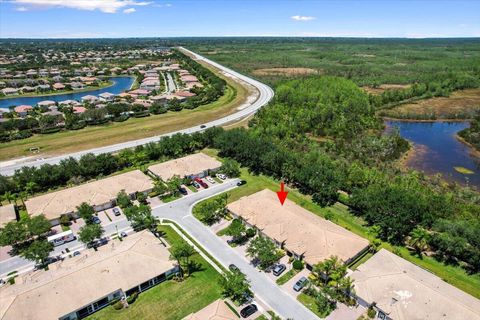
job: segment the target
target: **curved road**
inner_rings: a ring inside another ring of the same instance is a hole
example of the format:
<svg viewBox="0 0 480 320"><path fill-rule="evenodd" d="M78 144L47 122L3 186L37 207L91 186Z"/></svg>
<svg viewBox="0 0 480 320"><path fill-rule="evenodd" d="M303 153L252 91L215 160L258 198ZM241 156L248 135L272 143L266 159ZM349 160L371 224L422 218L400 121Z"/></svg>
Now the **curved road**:
<svg viewBox="0 0 480 320"><path fill-rule="evenodd" d="M209 127L220 126L243 118L254 113L264 106L273 98L274 94L273 90L268 86L262 83L223 66L211 60L197 54L187 49L181 47L180 49L194 57L195 60L203 61L215 67L231 77L245 82L256 88L259 92L258 98L248 106L235 113L219 119L204 123L206 128L201 128L197 126L168 133L147 138L91 149L59 156L45 158L20 160L16 162L10 161L0 162L0 174L9 176L14 174L15 170L25 166L29 166L38 167L44 164L58 164L61 160L72 157L77 159L88 153L99 154L116 152L123 149L130 148L156 141L163 136L168 136L179 133L190 134L204 130Z"/></svg>

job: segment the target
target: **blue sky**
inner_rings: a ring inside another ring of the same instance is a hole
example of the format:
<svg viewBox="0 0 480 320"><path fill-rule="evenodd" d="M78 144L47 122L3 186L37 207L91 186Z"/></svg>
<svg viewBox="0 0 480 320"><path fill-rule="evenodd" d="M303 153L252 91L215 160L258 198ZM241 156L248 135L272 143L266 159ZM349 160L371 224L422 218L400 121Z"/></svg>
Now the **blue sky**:
<svg viewBox="0 0 480 320"><path fill-rule="evenodd" d="M216 36L340 36L363 37L480 37L480 1L415 1L411 0L395 1L350 1L254 0L179 1L133 0L0 0L0 37L39 38L134 37Z"/></svg>

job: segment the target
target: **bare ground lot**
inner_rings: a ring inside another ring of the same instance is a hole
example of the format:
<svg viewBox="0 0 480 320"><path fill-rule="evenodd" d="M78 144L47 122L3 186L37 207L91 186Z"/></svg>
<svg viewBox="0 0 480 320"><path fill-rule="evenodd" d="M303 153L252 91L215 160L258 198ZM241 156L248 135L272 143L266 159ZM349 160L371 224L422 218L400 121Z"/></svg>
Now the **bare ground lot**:
<svg viewBox="0 0 480 320"><path fill-rule="evenodd" d="M297 68L291 67L289 68L267 68L257 69L252 72L253 75L260 76L294 76L314 74L320 74L319 70L314 69L310 68L303 68L299 67Z"/></svg>
<svg viewBox="0 0 480 320"><path fill-rule="evenodd" d="M411 85L399 84L383 84L375 88L367 86L361 87L368 93L374 95L379 95L383 93L384 91L389 90L399 90L408 88Z"/></svg>
<svg viewBox="0 0 480 320"><path fill-rule="evenodd" d="M420 117L434 114L439 119L453 119L470 118L473 113L477 110L480 110L480 88L468 89L454 92L448 97L437 97L418 101L411 103L400 105L388 111L387 115L391 117L399 117L404 118L407 116L420 116Z"/></svg>

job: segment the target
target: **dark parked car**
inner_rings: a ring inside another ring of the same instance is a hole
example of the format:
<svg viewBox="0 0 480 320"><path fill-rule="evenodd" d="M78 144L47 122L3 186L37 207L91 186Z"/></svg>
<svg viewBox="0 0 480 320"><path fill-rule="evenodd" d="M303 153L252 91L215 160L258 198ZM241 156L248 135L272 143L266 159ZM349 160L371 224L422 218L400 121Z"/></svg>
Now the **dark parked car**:
<svg viewBox="0 0 480 320"><path fill-rule="evenodd" d="M200 128L202 129L206 128L206 125L201 125Z"/></svg>
<svg viewBox="0 0 480 320"><path fill-rule="evenodd" d="M256 305L254 304L250 304L241 310L240 313L243 318L246 318L250 316L255 313L258 309Z"/></svg>
<svg viewBox="0 0 480 320"><path fill-rule="evenodd" d="M121 213L119 209L115 207L114 209L113 207L113 212L115 216L120 216Z"/></svg>
<svg viewBox="0 0 480 320"><path fill-rule="evenodd" d="M273 269L273 273L275 276L279 276L281 274L286 270L286 266L283 264L277 264Z"/></svg>
<svg viewBox="0 0 480 320"><path fill-rule="evenodd" d="M229 267L230 270L233 271L240 271L238 267L236 265L232 264L230 264Z"/></svg>
<svg viewBox="0 0 480 320"><path fill-rule="evenodd" d="M298 292L299 291L306 285L308 281L306 277L302 277L297 281L293 287L294 290Z"/></svg>
<svg viewBox="0 0 480 320"><path fill-rule="evenodd" d="M178 188L178 189L181 194L183 195L187 195L188 193L186 189L187 188L181 187Z"/></svg>
<svg viewBox="0 0 480 320"><path fill-rule="evenodd" d="M237 182L237 186L241 186L247 183L245 180L240 180L242 181Z"/></svg>
<svg viewBox="0 0 480 320"><path fill-rule="evenodd" d="M81 254L80 251L75 251L74 253L73 251L73 256L77 256Z"/></svg>
<svg viewBox="0 0 480 320"><path fill-rule="evenodd" d="M94 216L91 218L91 219L93 223L98 224L102 223L101 222L101 221L98 217Z"/></svg>

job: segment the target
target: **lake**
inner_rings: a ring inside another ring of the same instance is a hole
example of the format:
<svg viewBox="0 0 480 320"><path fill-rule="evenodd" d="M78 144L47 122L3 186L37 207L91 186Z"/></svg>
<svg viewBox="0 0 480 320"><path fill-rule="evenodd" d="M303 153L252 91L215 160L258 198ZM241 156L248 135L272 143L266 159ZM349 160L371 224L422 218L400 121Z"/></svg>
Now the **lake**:
<svg viewBox="0 0 480 320"><path fill-rule="evenodd" d="M415 154L407 161L407 165L412 168L423 171L428 174L433 174L440 173L448 180L453 180L463 184L468 184L480 189L480 158L476 156L472 155L472 149L455 138L457 133L470 125L466 122L417 122L395 121L386 121L387 127L398 127L400 131L401 136L413 143L415 147ZM463 174L456 171L453 167L463 167L474 172L473 174Z"/></svg>
<svg viewBox="0 0 480 320"><path fill-rule="evenodd" d="M98 95L105 92L109 92L113 94L120 94L126 90L130 89L134 81L134 77L123 76L121 77L112 77L108 79L113 81L113 85L105 88L92 90L88 91L68 93L64 94L44 96L28 97L14 97L0 100L0 108L8 110L10 106L26 105L30 105L34 106L39 102L45 100L50 100L58 102L66 100L77 100L79 101L81 97L88 95Z"/></svg>

